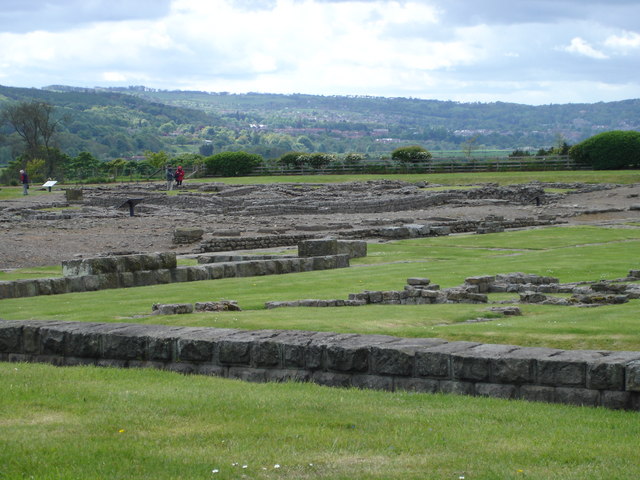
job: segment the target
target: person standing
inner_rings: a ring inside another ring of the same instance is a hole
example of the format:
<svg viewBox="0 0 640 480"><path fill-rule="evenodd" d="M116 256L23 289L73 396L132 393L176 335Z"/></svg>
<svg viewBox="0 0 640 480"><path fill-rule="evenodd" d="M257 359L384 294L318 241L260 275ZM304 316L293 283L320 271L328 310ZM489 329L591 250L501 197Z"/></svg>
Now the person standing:
<svg viewBox="0 0 640 480"><path fill-rule="evenodd" d="M175 173L176 186L179 187L183 184L182 183L185 173L182 166L178 166Z"/></svg>
<svg viewBox="0 0 640 480"><path fill-rule="evenodd" d="M171 166L167 166L166 174L167 186L167 191L171 191L173 187L174 176L174 172L172 167Z"/></svg>
<svg viewBox="0 0 640 480"><path fill-rule="evenodd" d="M20 170L20 182L22 183L23 187L23 195L28 195L29 183L29 179L27 174L25 170Z"/></svg>

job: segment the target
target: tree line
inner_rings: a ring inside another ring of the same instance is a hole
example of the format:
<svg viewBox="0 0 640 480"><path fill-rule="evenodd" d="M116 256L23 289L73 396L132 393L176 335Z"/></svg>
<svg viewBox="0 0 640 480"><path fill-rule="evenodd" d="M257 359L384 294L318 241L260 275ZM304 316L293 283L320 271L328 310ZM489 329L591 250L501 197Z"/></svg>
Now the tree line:
<svg viewBox="0 0 640 480"><path fill-rule="evenodd" d="M367 153L352 152L339 155L334 153L310 152L311 141L298 140L305 149L295 150L282 148L282 153L275 158L267 158L256 152L234 149L214 153L211 144L202 145L199 153L189 152L170 154L163 150L156 151L146 150L142 158L130 159L118 158L102 161L88 151L81 151L74 155L66 153L59 147L58 138L62 132L62 125L71 121L67 114L59 114L53 105L38 99L10 104L4 107L0 113L0 125L8 126L21 141L20 152L3 171L0 178L3 183L15 182L19 169L26 169L34 181L49 179L80 181L94 183L125 176L151 177L170 164L182 166L202 174L229 176L245 175L265 164L278 165L292 169L299 168L321 169L333 164L356 165L370 158ZM640 132L627 130L604 132L571 146L559 135L555 146L548 149L539 149L536 155L568 155L577 162L596 169L617 168L637 168L640 164ZM390 158L394 162L407 163L429 162L432 158L432 153L422 146L417 144L398 147L391 151ZM462 142L461 150L467 160L471 160L474 150L478 148L477 135ZM510 156L529 156L531 151L515 149Z"/></svg>

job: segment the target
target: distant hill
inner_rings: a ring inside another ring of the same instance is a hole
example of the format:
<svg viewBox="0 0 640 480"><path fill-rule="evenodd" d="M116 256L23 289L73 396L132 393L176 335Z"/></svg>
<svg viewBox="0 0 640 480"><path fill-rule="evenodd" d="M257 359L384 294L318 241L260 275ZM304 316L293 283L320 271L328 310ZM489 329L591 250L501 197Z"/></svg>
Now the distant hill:
<svg viewBox="0 0 640 480"><path fill-rule="evenodd" d="M459 149L461 144L473 137L481 149L530 149L547 148L562 140L572 144L599 132L617 129L640 130L640 99L603 103L532 106L509 103L465 103L405 98L265 94L255 93L240 94L157 90L139 86L124 88L81 88L69 86L51 86L41 89L26 89L0 86L0 109L5 102L37 99L53 104L59 114L70 117L60 137L60 147L71 156L86 150L103 159L141 155L146 150L164 150L169 153L198 152L209 154L225 150L246 150L273 159L288 151L320 151L330 153L358 152L378 156L388 153L399 145L419 144L434 152ZM0 161L12 155L10 130L4 127L5 140L0 142Z"/></svg>

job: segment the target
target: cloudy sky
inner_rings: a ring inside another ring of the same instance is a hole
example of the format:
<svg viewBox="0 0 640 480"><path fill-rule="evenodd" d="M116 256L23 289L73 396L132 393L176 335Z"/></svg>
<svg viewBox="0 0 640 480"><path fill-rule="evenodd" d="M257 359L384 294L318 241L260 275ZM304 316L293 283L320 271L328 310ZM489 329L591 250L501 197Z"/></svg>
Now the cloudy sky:
<svg viewBox="0 0 640 480"><path fill-rule="evenodd" d="M640 0L377 0L363 1L337 0L0 0L0 85L20 87L39 87L56 84L90 87L144 85L153 88L243 93L247 92L408 97L471 102L500 101L533 104L596 102L640 98Z"/></svg>

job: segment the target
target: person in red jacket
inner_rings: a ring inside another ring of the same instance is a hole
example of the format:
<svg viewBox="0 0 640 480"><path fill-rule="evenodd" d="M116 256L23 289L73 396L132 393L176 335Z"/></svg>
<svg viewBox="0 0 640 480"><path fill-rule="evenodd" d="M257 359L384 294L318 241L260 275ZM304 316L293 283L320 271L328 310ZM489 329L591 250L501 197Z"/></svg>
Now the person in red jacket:
<svg viewBox="0 0 640 480"><path fill-rule="evenodd" d="M20 170L20 181L23 186L23 195L28 195L29 183L29 179L27 174L25 170Z"/></svg>
<svg viewBox="0 0 640 480"><path fill-rule="evenodd" d="M178 186L178 187L182 185L182 181L184 177L185 173L182 166L178 166L175 173L176 186Z"/></svg>

